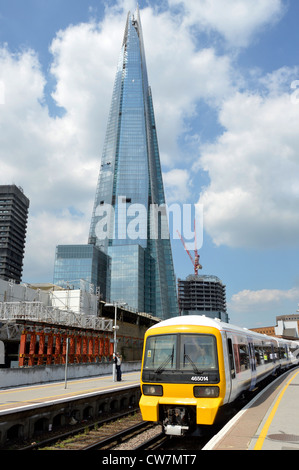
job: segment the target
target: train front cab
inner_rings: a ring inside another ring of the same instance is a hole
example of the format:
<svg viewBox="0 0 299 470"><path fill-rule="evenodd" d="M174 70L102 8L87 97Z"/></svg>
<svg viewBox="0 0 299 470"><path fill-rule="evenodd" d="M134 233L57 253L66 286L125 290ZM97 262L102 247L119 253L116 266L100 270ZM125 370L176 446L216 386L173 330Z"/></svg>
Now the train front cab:
<svg viewBox="0 0 299 470"><path fill-rule="evenodd" d="M180 435L194 431L198 426L214 424L219 408L223 403L226 392L224 361L221 333L217 328L189 325L184 325L170 328L166 327L156 328L145 335L141 380L142 395L140 401L140 407L143 420L162 423L166 434ZM204 360L195 356L200 347L205 347L210 353L210 363L204 364Z"/></svg>

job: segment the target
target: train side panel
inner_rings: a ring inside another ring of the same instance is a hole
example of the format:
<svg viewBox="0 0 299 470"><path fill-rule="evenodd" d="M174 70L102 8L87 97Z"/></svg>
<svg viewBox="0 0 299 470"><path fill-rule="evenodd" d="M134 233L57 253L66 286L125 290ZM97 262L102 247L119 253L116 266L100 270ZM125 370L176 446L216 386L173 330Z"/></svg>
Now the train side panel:
<svg viewBox="0 0 299 470"><path fill-rule="evenodd" d="M226 334L228 345L229 371L227 371L227 380L230 375L231 389L230 396L228 402L234 401L242 392L247 391L254 390L261 380L274 373L280 367L279 359L277 353L277 341L273 339L252 336L245 331L241 333L237 331L227 329Z"/></svg>

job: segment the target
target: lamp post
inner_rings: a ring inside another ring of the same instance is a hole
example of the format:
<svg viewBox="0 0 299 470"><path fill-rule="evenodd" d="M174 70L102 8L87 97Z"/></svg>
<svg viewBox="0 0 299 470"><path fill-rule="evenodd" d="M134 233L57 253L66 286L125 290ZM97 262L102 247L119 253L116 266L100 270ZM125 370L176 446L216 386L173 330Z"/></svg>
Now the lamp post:
<svg viewBox="0 0 299 470"><path fill-rule="evenodd" d="M119 328L119 326L117 324L117 310L118 306L124 306L128 304L124 303L120 303L114 302L116 303L111 303L113 304L106 303L105 306L114 306L114 323L113 327L114 333L114 337L113 342L114 340L113 355L113 380L115 383L116 379L116 365L114 361L117 351L117 331Z"/></svg>
<svg viewBox="0 0 299 470"><path fill-rule="evenodd" d="M114 345L113 352L114 350L113 357L113 382L117 381L116 380L116 366L115 359L117 351L117 341L116 337L117 335L116 333L119 328L119 326L117 326L117 306L119 306L115 303L114 305L115 309L114 314L114 327L113 325L114 333Z"/></svg>
<svg viewBox="0 0 299 470"><path fill-rule="evenodd" d="M69 338L66 338L66 351L65 368L65 388L64 386L65 390L67 387L67 373L68 361L69 345Z"/></svg>

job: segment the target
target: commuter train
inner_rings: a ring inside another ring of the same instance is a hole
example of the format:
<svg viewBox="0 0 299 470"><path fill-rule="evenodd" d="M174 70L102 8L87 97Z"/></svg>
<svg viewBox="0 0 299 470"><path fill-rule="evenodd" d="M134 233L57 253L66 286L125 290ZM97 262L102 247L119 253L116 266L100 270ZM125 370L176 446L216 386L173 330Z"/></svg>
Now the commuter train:
<svg viewBox="0 0 299 470"><path fill-rule="evenodd" d="M274 375L299 362L299 342L291 341L268 336L203 316L181 316L160 322L148 329L145 335L141 375L141 398L139 403L143 420L161 423L166 435L181 435L194 432L198 427L214 424L218 411L225 405L231 403L244 392L254 390L261 381L270 375Z"/></svg>

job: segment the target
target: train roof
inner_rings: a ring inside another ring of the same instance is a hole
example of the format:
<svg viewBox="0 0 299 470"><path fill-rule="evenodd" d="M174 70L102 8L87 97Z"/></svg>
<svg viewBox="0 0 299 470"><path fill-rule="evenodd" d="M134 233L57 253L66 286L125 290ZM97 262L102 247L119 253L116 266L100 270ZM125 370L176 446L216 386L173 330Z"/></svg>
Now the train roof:
<svg viewBox="0 0 299 470"><path fill-rule="evenodd" d="M239 327L223 322L217 318L213 319L204 315L186 315L184 316L179 316L167 319L160 322L150 327L150 331L151 330L162 327L174 326L183 325L202 326L213 327L219 330L230 329L234 329L242 331L246 331L246 329Z"/></svg>
<svg viewBox="0 0 299 470"><path fill-rule="evenodd" d="M291 340L287 340L279 338L269 336L249 330L249 329L240 327L235 325L223 322L217 318L213 319L209 317L202 315L188 315L184 316L179 316L168 319L154 325L147 330L151 332L156 329L163 327L167 327L183 325L200 326L212 327L217 329L220 331L232 331L252 336L258 338L267 338L275 340L281 342L294 342L298 343L298 341Z"/></svg>

